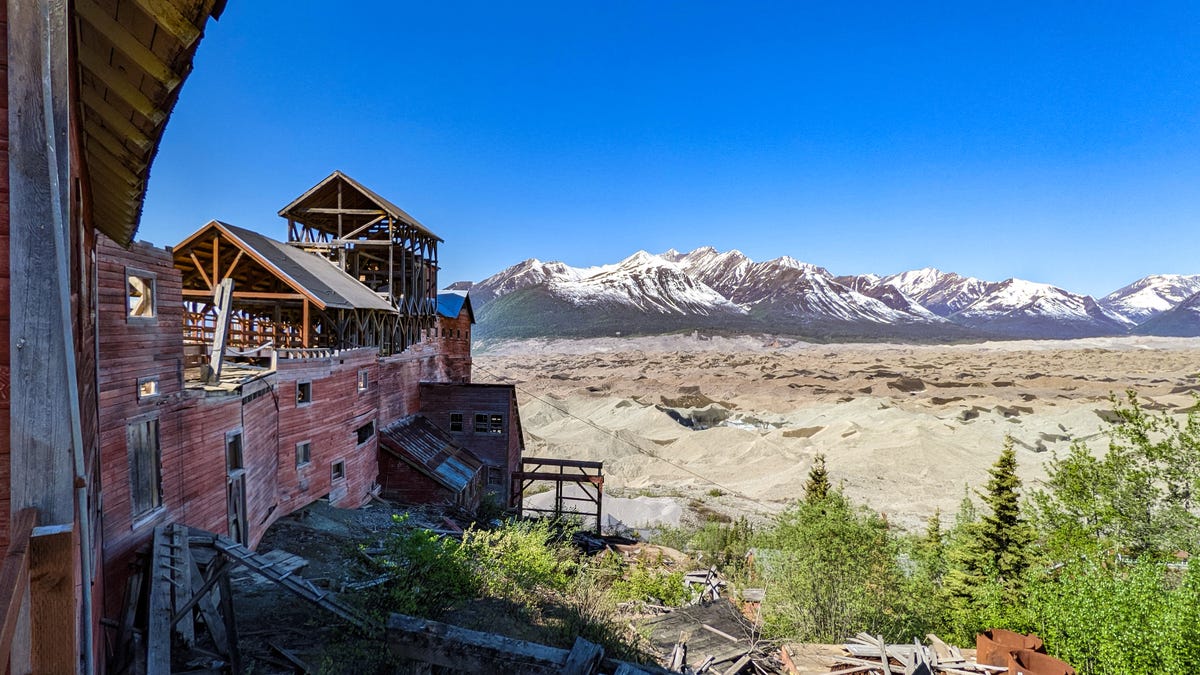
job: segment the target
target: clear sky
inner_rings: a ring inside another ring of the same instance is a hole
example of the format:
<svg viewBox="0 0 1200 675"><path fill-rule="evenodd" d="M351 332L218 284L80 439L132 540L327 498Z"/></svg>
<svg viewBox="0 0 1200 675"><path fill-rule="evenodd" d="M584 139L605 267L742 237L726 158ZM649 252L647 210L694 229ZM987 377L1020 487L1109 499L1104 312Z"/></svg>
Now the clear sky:
<svg viewBox="0 0 1200 675"><path fill-rule="evenodd" d="M337 168L394 201L443 238L441 281L477 280L529 256L583 266L613 262L639 249L737 248L759 260L786 254L840 273L888 273L929 266L993 280L1017 276L1100 296L1150 272L1200 273L1200 3L958 2L837 3L679 0L348 2L230 0L222 19L209 25L152 171L140 238L169 246L214 217L284 239L280 207Z"/></svg>

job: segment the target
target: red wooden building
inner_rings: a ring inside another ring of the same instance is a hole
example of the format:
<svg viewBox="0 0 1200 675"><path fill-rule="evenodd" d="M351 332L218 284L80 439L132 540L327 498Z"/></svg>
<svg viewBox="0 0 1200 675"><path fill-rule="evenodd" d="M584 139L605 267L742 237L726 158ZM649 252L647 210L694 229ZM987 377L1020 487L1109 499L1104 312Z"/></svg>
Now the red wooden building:
<svg viewBox="0 0 1200 675"><path fill-rule="evenodd" d="M226 535L253 548L273 521L323 497L344 508L361 506L384 478L401 497L424 498L416 486L436 475L456 503L472 503L487 482L505 481L519 460L521 427L511 389L470 385L470 300L458 295L442 307L437 292L437 237L408 214L346 175L336 171L283 209L287 241L214 220L170 250L133 242L151 161L208 19L221 13L223 0L23 1L0 5L0 37L6 124L0 130L0 342L0 509L17 517L0 519L0 661L14 672L103 672L114 625L119 625L132 565L158 525L178 523ZM458 431L445 411L459 411L472 422L486 413L487 431ZM380 450L380 431L405 419L412 430Z"/></svg>

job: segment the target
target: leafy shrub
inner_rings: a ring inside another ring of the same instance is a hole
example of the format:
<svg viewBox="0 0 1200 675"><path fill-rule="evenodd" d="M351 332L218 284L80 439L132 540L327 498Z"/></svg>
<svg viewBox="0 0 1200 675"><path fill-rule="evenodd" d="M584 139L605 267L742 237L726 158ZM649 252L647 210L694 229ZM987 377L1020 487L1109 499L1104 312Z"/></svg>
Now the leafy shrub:
<svg viewBox="0 0 1200 675"><path fill-rule="evenodd" d="M458 541L442 538L430 530L407 526L408 516L393 516L394 525L388 533L384 542L385 554L379 559L382 567L389 575L389 579L381 588L382 592L369 594L371 609L434 618L456 603L472 596L478 592L480 584L472 563Z"/></svg>
<svg viewBox="0 0 1200 675"><path fill-rule="evenodd" d="M571 574L576 567L574 550L568 544L558 541L547 521L512 521L495 530L469 530L463 534L462 548L466 556L473 560L483 587L489 594L515 598L519 598L542 590L560 592L567 588Z"/></svg>
<svg viewBox="0 0 1200 675"><path fill-rule="evenodd" d="M613 581L610 591L614 599L620 601L652 601L670 607L683 606L691 597L684 583L684 571L667 571L634 564L624 578Z"/></svg>

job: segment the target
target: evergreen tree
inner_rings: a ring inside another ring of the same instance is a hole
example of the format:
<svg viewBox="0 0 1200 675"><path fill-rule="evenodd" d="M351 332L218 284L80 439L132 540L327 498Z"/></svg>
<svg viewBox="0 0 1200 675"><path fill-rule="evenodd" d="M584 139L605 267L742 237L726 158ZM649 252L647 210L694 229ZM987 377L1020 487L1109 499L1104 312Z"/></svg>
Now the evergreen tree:
<svg viewBox="0 0 1200 675"><path fill-rule="evenodd" d="M814 463L809 472L808 479L805 485L805 501L811 504L826 499L830 491L831 487L827 470L825 455L818 452L814 459Z"/></svg>
<svg viewBox="0 0 1200 675"><path fill-rule="evenodd" d="M983 499L990 511L982 517L979 530L983 550L987 558L986 562L1005 581L1016 581L1028 566L1029 546L1032 538L1030 529L1021 514L1019 489L1022 482L1016 473L1017 465L1013 439L1006 436L1001 454L989 472L990 476Z"/></svg>
<svg viewBox="0 0 1200 675"><path fill-rule="evenodd" d="M944 535L941 524L941 512L938 508L927 522L927 527L923 537L917 543L917 549L931 581L939 584L946 570L946 557Z"/></svg>

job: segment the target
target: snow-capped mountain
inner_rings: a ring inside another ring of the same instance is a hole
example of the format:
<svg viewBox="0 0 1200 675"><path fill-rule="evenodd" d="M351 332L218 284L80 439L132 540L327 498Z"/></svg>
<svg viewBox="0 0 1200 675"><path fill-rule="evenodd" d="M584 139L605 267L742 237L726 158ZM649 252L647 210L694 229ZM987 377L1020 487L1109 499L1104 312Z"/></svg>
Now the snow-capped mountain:
<svg viewBox="0 0 1200 675"><path fill-rule="evenodd" d="M536 259L526 260L472 286L472 297L487 302L511 293L539 286L553 296L580 307L606 305L650 313L707 315L725 312L744 313L744 309L730 302L719 293L685 273L678 264L662 257L639 251L617 264L586 268L575 268L560 262L544 263Z"/></svg>
<svg viewBox="0 0 1200 675"><path fill-rule="evenodd" d="M1197 292L1170 309L1160 313L1136 327L1133 331L1140 334L1180 337L1200 337L1200 292Z"/></svg>
<svg viewBox="0 0 1200 675"><path fill-rule="evenodd" d="M1070 337L1119 334L1125 332L1134 325L1132 321L1102 308L1097 301L1089 296L1081 296L1050 285L1017 279L1009 279L993 285L981 298L950 316L955 322L974 327L983 327L996 332L1018 335L1038 334L1048 337Z"/></svg>
<svg viewBox="0 0 1200 675"><path fill-rule="evenodd" d="M1140 324L1179 305L1191 296L1200 292L1200 275L1163 274L1147 276L1106 296L1099 301L1101 306Z"/></svg>
<svg viewBox="0 0 1200 675"><path fill-rule="evenodd" d="M722 252L707 246L684 253L673 249L657 255L640 251L618 263L586 268L529 259L471 286L482 335L575 335L673 331L700 328L733 331L790 333L824 338L955 339L990 337L1056 338L1124 334L1147 316L1174 314L1159 324L1179 334L1194 322L1200 335L1200 295L1184 301L1192 284L1200 294L1200 276L1160 275L1146 278L1106 297L1103 302L1050 285L1017 279L992 282L928 268L884 276L869 274L836 277L823 267L785 256L757 263L737 250Z"/></svg>
<svg viewBox="0 0 1200 675"><path fill-rule="evenodd" d="M933 268L924 268L885 277L882 282L893 286L905 295L939 316L948 317L962 310L978 300L994 288L996 284L969 277L964 277L954 273L946 273Z"/></svg>

